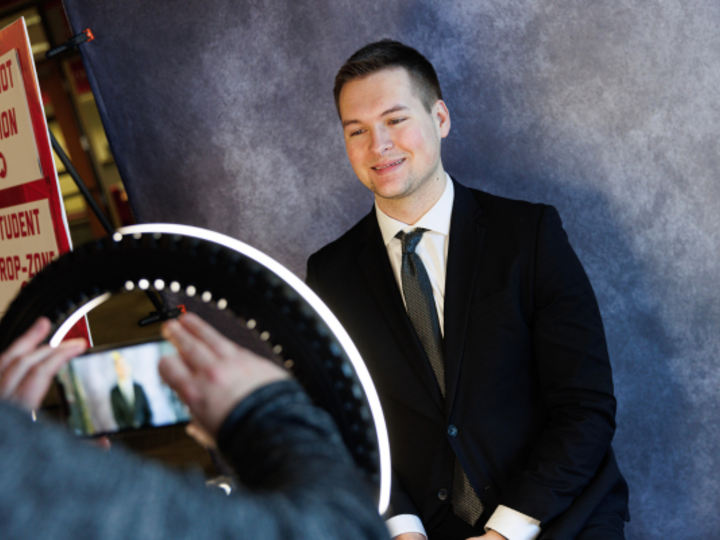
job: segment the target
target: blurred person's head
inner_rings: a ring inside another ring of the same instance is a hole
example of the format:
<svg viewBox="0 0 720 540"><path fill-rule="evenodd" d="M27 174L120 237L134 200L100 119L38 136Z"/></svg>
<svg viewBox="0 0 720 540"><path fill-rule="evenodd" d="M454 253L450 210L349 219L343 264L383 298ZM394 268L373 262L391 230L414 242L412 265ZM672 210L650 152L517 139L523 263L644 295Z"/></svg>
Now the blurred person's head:
<svg viewBox="0 0 720 540"><path fill-rule="evenodd" d="M112 355L114 366L118 381L121 382L132 379L132 368L122 355L121 353L117 352L113 352Z"/></svg>

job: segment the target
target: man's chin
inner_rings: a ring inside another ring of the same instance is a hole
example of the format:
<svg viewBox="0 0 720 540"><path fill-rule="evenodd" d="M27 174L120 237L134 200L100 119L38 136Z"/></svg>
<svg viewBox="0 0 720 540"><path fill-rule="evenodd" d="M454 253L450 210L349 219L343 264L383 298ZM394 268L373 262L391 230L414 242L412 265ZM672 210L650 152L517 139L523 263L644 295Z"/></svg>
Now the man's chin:
<svg viewBox="0 0 720 540"><path fill-rule="evenodd" d="M381 186L375 185L373 190L372 190L376 198L388 200L397 200L405 198L410 192L410 186L404 183L402 184L396 184L392 185L388 184Z"/></svg>

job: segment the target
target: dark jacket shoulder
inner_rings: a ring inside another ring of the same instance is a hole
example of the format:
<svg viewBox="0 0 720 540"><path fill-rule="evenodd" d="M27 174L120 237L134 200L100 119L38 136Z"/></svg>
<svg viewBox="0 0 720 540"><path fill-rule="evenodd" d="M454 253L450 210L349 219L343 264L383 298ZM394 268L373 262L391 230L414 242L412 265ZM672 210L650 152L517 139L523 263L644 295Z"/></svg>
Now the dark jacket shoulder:
<svg viewBox="0 0 720 540"><path fill-rule="evenodd" d="M370 212L367 214L348 230L335 240L327 244L312 255L312 257L318 257L322 259L335 252L343 249L344 246L359 241L368 227L373 225L373 220L376 220L375 207L372 205Z"/></svg>
<svg viewBox="0 0 720 540"><path fill-rule="evenodd" d="M515 230L520 234L526 234L529 228L535 228L545 211L557 217L556 209L546 204L508 198L465 186L454 180L455 200L453 207L453 220L459 212L463 214L462 219L472 219L474 215L479 224L502 229L507 232ZM348 256L361 245L369 241L375 236L380 236L374 207L350 229L337 239L323 247L311 256L308 262L308 272L331 265L336 261L346 261Z"/></svg>
<svg viewBox="0 0 720 540"><path fill-rule="evenodd" d="M557 213L553 207L546 204L504 197L461 185L455 182L456 196L471 196L481 209L479 221L485 222L520 225L525 222L535 223L546 211Z"/></svg>
<svg viewBox="0 0 720 540"><path fill-rule="evenodd" d="M374 206L373 206L368 214L340 237L326 245L310 256L308 260L307 281L310 286L314 289L313 276L314 272L329 265L332 266L333 262L340 263L347 261L358 248L375 229L379 233Z"/></svg>

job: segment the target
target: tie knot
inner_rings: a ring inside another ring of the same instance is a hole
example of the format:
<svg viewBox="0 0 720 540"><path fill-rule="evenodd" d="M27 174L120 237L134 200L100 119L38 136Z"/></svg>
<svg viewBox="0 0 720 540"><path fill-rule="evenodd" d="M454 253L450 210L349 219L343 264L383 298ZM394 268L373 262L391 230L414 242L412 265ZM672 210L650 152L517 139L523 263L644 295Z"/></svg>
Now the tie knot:
<svg viewBox="0 0 720 540"><path fill-rule="evenodd" d="M424 233L428 230L421 228L417 228L405 234L402 230L396 236L402 243L402 249L403 253L414 253L416 248L422 237Z"/></svg>

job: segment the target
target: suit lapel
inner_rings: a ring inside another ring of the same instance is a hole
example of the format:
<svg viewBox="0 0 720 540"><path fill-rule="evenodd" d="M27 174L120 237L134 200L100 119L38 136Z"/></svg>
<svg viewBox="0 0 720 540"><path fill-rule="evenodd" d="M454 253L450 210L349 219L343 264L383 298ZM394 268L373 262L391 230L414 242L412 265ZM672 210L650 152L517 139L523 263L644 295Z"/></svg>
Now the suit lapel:
<svg viewBox="0 0 720 540"><path fill-rule="evenodd" d="M446 416L450 416L457 391L467 330L469 313L480 260L485 228L476 223L476 219L482 210L468 188L454 182L455 195L451 220L444 307L445 321L444 347L446 376Z"/></svg>
<svg viewBox="0 0 720 540"><path fill-rule="evenodd" d="M392 335L400 344L405 354L405 360L410 364L432 399L442 412L444 405L434 374L420 342L407 315L397 283L392 270L374 210L365 218L365 226L360 239L363 244L358 253L358 262L369 288L385 319ZM405 384L402 380L397 384Z"/></svg>

